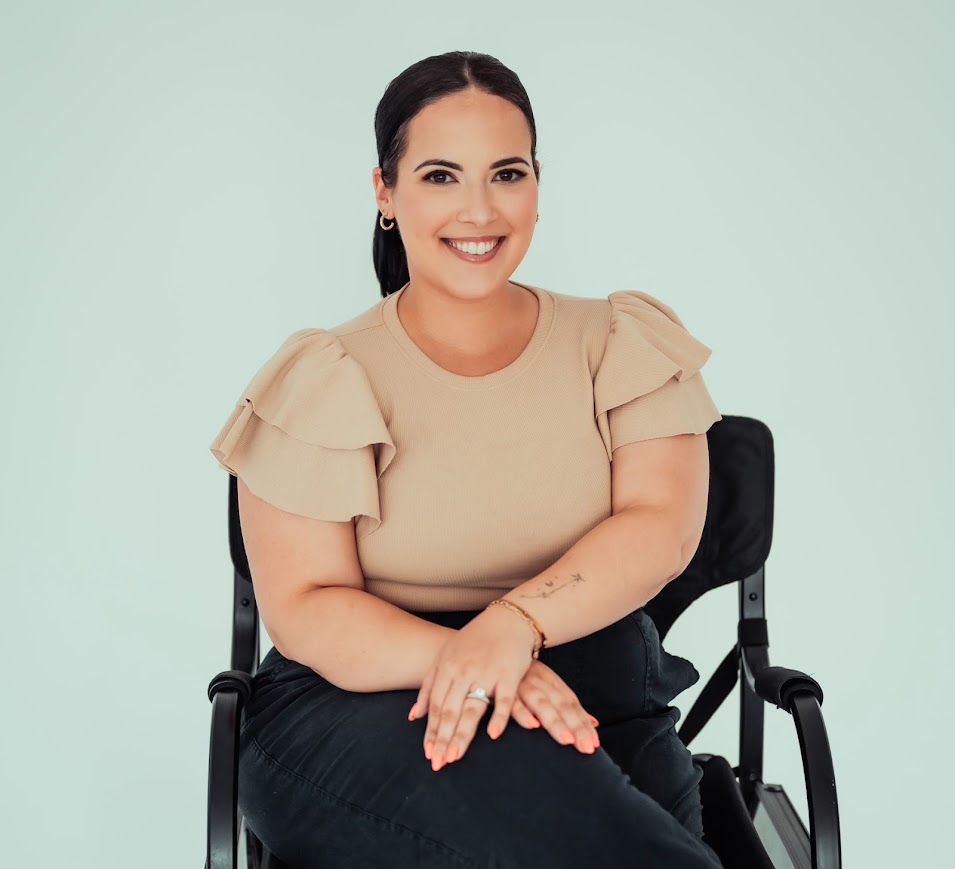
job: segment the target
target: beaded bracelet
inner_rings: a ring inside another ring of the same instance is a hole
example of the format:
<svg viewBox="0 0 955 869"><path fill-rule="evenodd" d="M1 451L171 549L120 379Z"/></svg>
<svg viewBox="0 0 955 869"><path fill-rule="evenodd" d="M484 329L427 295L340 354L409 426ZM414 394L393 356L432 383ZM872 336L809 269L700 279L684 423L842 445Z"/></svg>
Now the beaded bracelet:
<svg viewBox="0 0 955 869"><path fill-rule="evenodd" d="M540 643L533 648L532 655L532 659L538 659L540 650L546 647L546 637L538 622L528 612L518 605L509 600L503 598L499 598L491 602L488 606L495 605L503 605L516 611L527 621L532 625L539 635L540 639Z"/></svg>

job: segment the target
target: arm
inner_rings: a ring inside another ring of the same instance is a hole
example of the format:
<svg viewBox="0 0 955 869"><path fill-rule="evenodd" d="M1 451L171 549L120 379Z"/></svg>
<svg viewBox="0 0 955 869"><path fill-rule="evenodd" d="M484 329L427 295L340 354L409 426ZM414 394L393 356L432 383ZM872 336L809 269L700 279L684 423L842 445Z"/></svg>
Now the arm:
<svg viewBox="0 0 955 869"><path fill-rule="evenodd" d="M585 534L553 566L502 596L524 607L542 625L549 645L555 646L592 634L645 604L682 571L699 546L708 498L708 442L704 435L674 435L624 445L612 450L612 515ZM495 704L487 732L493 737L504 729L518 698L532 714L536 704L519 696L519 687L532 664L510 630L527 632L523 617L504 607L489 607L444 644L420 691L414 707L429 713L424 749L435 770L463 755L477 728L477 719L460 708L467 685L482 684L494 690ZM581 750L590 745L592 731L582 710L571 712L565 723L576 727ZM552 721L554 706L540 717L557 741L566 741L562 722ZM572 742L574 731L567 727Z"/></svg>
<svg viewBox="0 0 955 869"><path fill-rule="evenodd" d="M281 625L281 644L277 637L274 644L284 656L306 665L339 687L356 692L371 692L398 689L419 689L442 644L457 631L420 618L356 587L326 587L307 590L284 616Z"/></svg>
<svg viewBox="0 0 955 869"><path fill-rule="evenodd" d="M241 527L259 611L274 646L285 656L307 666L337 686L350 691L367 692L420 687L426 673L444 642L457 631L417 617L365 591L353 521L324 521L282 510L254 494L240 477L237 484Z"/></svg>
<svg viewBox="0 0 955 869"><path fill-rule="evenodd" d="M503 595L535 616L546 634L548 646L555 646L586 636L609 625L646 604L685 569L699 545L705 520L709 477L709 453L705 434L686 434L640 441L615 448L612 463L612 515L590 530L551 567Z"/></svg>

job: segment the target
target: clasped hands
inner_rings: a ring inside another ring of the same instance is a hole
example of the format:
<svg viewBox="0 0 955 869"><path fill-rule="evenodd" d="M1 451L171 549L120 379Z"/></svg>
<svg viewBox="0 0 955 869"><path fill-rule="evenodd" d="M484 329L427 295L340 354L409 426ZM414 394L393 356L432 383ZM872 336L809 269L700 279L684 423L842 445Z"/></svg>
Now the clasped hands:
<svg viewBox="0 0 955 869"><path fill-rule="evenodd" d="M494 710L487 727L489 738L498 739L512 716L525 729L545 728L559 744L574 744L583 753L593 753L599 745L595 718L583 709L576 695L551 668L531 656L536 632L523 618L499 606L484 610L451 636L441 649L425 678L409 714L409 721L428 714L428 725L424 739L424 753L435 771L463 757L488 706L483 701L465 696L475 688L484 688L492 701Z"/></svg>

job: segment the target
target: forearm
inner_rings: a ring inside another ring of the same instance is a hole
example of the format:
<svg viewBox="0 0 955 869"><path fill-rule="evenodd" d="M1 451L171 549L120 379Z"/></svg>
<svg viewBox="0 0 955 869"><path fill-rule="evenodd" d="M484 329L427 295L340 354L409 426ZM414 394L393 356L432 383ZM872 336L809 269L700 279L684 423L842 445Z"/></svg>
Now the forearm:
<svg viewBox="0 0 955 869"><path fill-rule="evenodd" d="M277 649L285 656L307 666L336 686L355 692L370 692L399 689L419 689L440 648L456 630L427 621L362 590L351 587L327 587L312 589L304 594L291 612L286 613L281 628L281 637L272 637Z"/></svg>
<svg viewBox="0 0 955 869"><path fill-rule="evenodd" d="M663 511L633 509L619 512L601 522L582 537L551 567L503 595L535 617L545 632L549 647L560 645L598 631L638 609L658 594L667 583L678 574L682 557L681 545L672 517Z"/></svg>

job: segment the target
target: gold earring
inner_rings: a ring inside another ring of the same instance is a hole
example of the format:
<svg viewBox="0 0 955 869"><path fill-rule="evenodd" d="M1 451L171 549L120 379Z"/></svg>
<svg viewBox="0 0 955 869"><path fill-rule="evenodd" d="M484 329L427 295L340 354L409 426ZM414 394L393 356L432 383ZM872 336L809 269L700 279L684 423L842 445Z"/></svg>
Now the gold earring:
<svg viewBox="0 0 955 869"><path fill-rule="evenodd" d="M383 211L379 219L379 224L383 230L389 230L395 226L395 222L392 218L392 222L390 226L385 226L384 222L385 216Z"/></svg>

